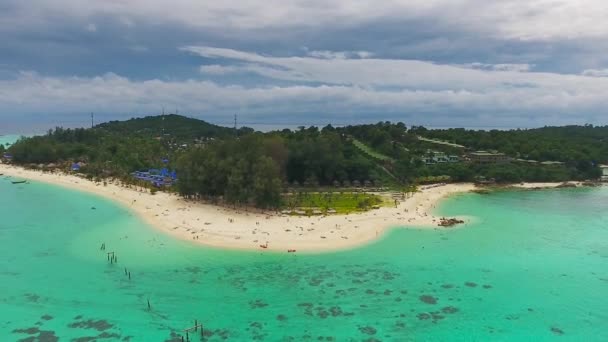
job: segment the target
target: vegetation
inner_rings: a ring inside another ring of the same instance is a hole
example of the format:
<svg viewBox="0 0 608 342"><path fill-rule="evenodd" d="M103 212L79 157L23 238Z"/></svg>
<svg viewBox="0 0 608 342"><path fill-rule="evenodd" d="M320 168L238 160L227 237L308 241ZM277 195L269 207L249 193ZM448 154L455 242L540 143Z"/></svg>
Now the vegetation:
<svg viewBox="0 0 608 342"><path fill-rule="evenodd" d="M262 133L246 128L234 129L213 125L200 120L174 115L167 115L100 124L92 129L55 129L42 136L23 138L8 148L14 163L33 167L58 168L67 171L72 163L80 162L80 172L91 178L117 178L126 183L145 185L129 176L132 171L164 167L177 170L179 180L175 188L182 196L238 205L252 205L265 208L294 207L313 207L345 211L371 207L378 204L373 196L359 194L337 193L346 189L365 187L369 188L388 187L401 191L422 183L492 180L497 182L554 181L596 179L601 175L597 164L608 162L608 127L580 126L550 127L528 130L496 131L476 131L460 129L430 130L423 127L407 127L402 123L380 122L376 124L349 126L336 128L329 125L321 129L313 127ZM502 164L477 164L466 161L466 152L474 150L495 150L513 157L513 162ZM434 153L461 156L462 162L427 164L423 158ZM545 164L534 163L529 160L561 162ZM327 196L329 188L336 192Z"/></svg>
<svg viewBox="0 0 608 342"><path fill-rule="evenodd" d="M589 125L583 126L546 127L534 129L502 131L498 130L482 131L459 129L429 130L422 128L413 129L413 132L424 136L463 145L474 150L497 150L515 158L520 158L541 161L558 161L570 163L582 161L591 162L605 162L608 158L608 126L596 127Z"/></svg>
<svg viewBox="0 0 608 342"><path fill-rule="evenodd" d="M390 161L393 159L392 158L376 152L358 140L357 139L353 139L353 144L361 150L366 154L373 158L374 158L380 161Z"/></svg>
<svg viewBox="0 0 608 342"><path fill-rule="evenodd" d="M299 192L284 196L285 206L290 209L301 209L313 213L314 208L320 210L324 213L330 212L332 210L340 214L345 214L370 209L376 206L382 205L383 201L381 197L373 194L353 192Z"/></svg>

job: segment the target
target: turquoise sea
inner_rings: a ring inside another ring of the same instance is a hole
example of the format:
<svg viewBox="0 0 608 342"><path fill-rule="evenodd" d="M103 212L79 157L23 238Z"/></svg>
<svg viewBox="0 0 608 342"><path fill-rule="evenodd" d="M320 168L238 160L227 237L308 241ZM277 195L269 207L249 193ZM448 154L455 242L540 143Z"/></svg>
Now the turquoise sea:
<svg viewBox="0 0 608 342"><path fill-rule="evenodd" d="M468 194L451 197L437 209L445 215L476 215L477 222L461 229L443 230L396 229L377 242L354 250L315 255L225 251L197 246L170 238L144 224L126 210L105 199L36 182L16 186L0 176L0 341L181 341L184 329L194 325L195 319L204 324L204 341L608 341L608 188L596 188ZM116 252L117 263L109 263L106 252ZM189 335L191 341L201 341L200 331ZM107 250L99 250L104 242Z"/></svg>
<svg viewBox="0 0 608 342"><path fill-rule="evenodd" d="M10 145L17 141L21 136L17 135L0 135L0 145L4 145L6 147L7 144Z"/></svg>

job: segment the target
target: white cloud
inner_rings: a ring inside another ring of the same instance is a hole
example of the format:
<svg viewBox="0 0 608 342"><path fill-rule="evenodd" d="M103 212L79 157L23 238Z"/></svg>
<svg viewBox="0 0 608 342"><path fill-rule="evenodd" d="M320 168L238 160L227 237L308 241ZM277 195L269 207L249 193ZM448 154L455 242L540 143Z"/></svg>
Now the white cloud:
<svg viewBox="0 0 608 342"><path fill-rule="evenodd" d="M156 23L177 23L194 27L205 27L220 28L226 31L261 29L286 29L302 27L350 27L374 21L392 19L403 21L410 19L426 19L436 21L466 30L473 30L508 39L532 40L537 39L570 39L586 37L602 38L608 36L608 2L601 0L508 0L498 1L476 0L396 0L379 2L372 0L335 0L330 2L318 0L298 1L267 0L261 1L216 1L176 0L169 2L161 0L98 1L92 0L31 0L14 2L21 9L20 14L36 21L43 21L47 15L52 14L85 19L95 15L114 16L124 23L131 23L140 20ZM25 18L0 18L0 22L16 24Z"/></svg>
<svg viewBox="0 0 608 342"><path fill-rule="evenodd" d="M531 94L535 88L540 91L558 94L565 91L570 94L584 93L588 91L598 92L592 88L607 81L584 76L534 72L521 72L529 70L530 66L523 64L504 64L492 65L474 64L478 67L436 64L424 61L368 58L364 59L338 58L329 59L314 57L273 57L235 50L201 46L189 46L181 49L204 57L231 61L239 64L231 66L230 71L252 72L268 78L299 83L304 82L311 82L335 85L344 85L375 88L390 87L434 91L441 90L478 92L483 93L498 89L526 88ZM606 94L607 90L601 90L601 94Z"/></svg>
<svg viewBox="0 0 608 342"><path fill-rule="evenodd" d="M362 59L367 58L371 58L373 55L373 53L366 51L341 51L337 52L325 50L320 51L311 51L307 53L308 56L317 58L328 59L344 59L357 57Z"/></svg>
<svg viewBox="0 0 608 342"><path fill-rule="evenodd" d="M425 113L416 120L423 122L443 118L443 124L457 125L484 124L490 127L499 122L507 122L512 125L537 125L549 123L596 122L605 120L608 103L608 78L526 72L479 70L414 61L366 59L276 58L242 52L210 48L206 50L199 47L188 49L209 56L237 56L243 67L214 65L202 67L205 72L219 74L241 70L256 71L292 81L300 74L307 81L323 81L326 85L314 85L296 82L292 85L247 87L235 85L223 85L203 80L167 81L159 80L135 81L113 74L90 78L80 77L47 77L34 73L22 73L14 80L0 80L0 108L15 108L18 113L83 113L104 111L115 113L156 113L162 105L171 108L180 108L180 112L219 117L237 112L244 116L267 116L287 121L302 120L301 114L312 121L310 114L330 115L332 122L350 120L357 115L373 120L400 117L406 114ZM369 113L384 113L381 118Z"/></svg>
<svg viewBox="0 0 608 342"><path fill-rule="evenodd" d="M608 69L585 69L581 74L585 76L596 77L608 77Z"/></svg>
<svg viewBox="0 0 608 342"><path fill-rule="evenodd" d="M200 72L204 74L213 75L224 75L232 73L237 73L243 71L241 68L234 66L211 65L210 65L204 65L200 67Z"/></svg>
<svg viewBox="0 0 608 342"><path fill-rule="evenodd" d="M466 64L462 65L464 67L474 69L486 70L503 71L526 72L530 71L533 66L529 64L504 64L506 63L500 64L492 64L475 62L475 63Z"/></svg>

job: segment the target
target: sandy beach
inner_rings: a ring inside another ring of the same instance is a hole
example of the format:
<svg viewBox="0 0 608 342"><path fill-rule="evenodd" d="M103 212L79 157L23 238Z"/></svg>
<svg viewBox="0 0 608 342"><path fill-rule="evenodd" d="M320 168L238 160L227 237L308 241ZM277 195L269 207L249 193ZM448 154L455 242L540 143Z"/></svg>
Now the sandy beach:
<svg viewBox="0 0 608 342"><path fill-rule="evenodd" d="M369 242L378 238L387 230L395 227L414 226L423 229L456 229L438 227L440 218L432 213L440 200L451 195L475 190L475 185L469 183L422 186L419 191L397 205L355 214L304 217L283 215L274 212L270 213L248 212L243 209L237 210L198 202L188 201L176 195L158 191L154 196L147 191L128 188L112 183L103 184L90 181L74 175L55 173L45 173L0 163L0 173L19 179L26 179L54 184L102 196L115 201L128 208L152 226L175 237L193 242L216 247L236 249L261 250L260 244L267 246L266 250L285 251L292 249L298 252L330 251L349 248ZM518 186L527 188L544 187L555 187L561 183L546 183L540 184L526 183ZM470 222L471 218L459 217L466 222Z"/></svg>

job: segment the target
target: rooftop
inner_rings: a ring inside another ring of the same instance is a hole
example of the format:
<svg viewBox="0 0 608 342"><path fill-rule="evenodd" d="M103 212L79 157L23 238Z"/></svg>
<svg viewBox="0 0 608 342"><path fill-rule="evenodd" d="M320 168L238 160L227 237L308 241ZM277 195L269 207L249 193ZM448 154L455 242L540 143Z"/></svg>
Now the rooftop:
<svg viewBox="0 0 608 342"><path fill-rule="evenodd" d="M470 155L483 156L501 156L505 154L501 153L497 153L484 151L477 151L475 152L471 152Z"/></svg>

